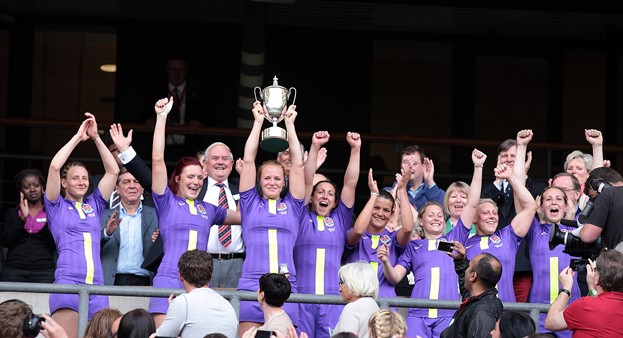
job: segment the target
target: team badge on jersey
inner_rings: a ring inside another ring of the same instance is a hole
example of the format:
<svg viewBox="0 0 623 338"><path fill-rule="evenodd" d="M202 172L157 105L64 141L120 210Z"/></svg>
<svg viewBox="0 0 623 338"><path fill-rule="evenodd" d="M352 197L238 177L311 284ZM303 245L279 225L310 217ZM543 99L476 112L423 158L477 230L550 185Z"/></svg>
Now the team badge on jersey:
<svg viewBox="0 0 623 338"><path fill-rule="evenodd" d="M94 212L94 209L88 204L83 204L82 206L82 210L85 214L89 214Z"/></svg>
<svg viewBox="0 0 623 338"><path fill-rule="evenodd" d="M500 247L502 242L501 238L499 236L495 235L491 235L490 238L491 242L493 243L495 247Z"/></svg>
<svg viewBox="0 0 623 338"><path fill-rule="evenodd" d="M276 207L277 211L281 214L287 214L287 206L284 202L280 202Z"/></svg>
<svg viewBox="0 0 623 338"><path fill-rule="evenodd" d="M327 216L327 217L324 218L324 223L327 228L328 231L330 232L334 232L335 230L335 224L332 218Z"/></svg>
<svg viewBox="0 0 623 338"><path fill-rule="evenodd" d="M391 243L391 239L388 235L384 235L380 237L380 242L383 244L389 245Z"/></svg>
<svg viewBox="0 0 623 338"><path fill-rule="evenodd" d="M196 207L198 211L202 214L206 214L206 210L204 206L200 204L199 203Z"/></svg>

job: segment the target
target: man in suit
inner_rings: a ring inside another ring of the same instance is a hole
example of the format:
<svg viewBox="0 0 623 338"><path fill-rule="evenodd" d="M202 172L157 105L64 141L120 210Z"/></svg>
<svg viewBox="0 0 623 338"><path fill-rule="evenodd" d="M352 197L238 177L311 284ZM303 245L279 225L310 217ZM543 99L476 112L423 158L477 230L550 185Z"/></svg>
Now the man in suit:
<svg viewBox="0 0 623 338"><path fill-rule="evenodd" d="M145 257L152 245L152 235L158 228L156 213L154 208L143 205L140 199L143 189L139 182L130 172L122 171L118 177L116 189L120 197L120 205L113 209L107 209L103 214L101 223L102 239L101 259L104 272L105 285L138 285L147 286L151 285L151 273L141 267Z"/></svg>
<svg viewBox="0 0 623 338"><path fill-rule="evenodd" d="M167 58L165 66L165 73L167 77L167 84L155 88L149 91L144 107L143 119L149 126L155 124L154 102L165 97L174 97L173 106L167 118L167 124L171 126L177 125L181 126L198 127L212 125L216 122L212 117L209 102L199 83L188 80L189 68L187 60L184 56L174 55ZM173 134L166 135L167 150L165 154L168 161L176 161L183 156L193 156L197 150L193 147L202 141L197 135Z"/></svg>
<svg viewBox="0 0 623 338"><path fill-rule="evenodd" d="M212 225L210 232L207 249L214 261L214 269L210 286L217 288L236 288L240 277L243 261L245 257L245 249L242 237L241 227L237 225L230 226ZM232 210L237 210L237 203L239 199L238 190L238 184L229 179L234 163L233 155L229 147L221 142L214 142L205 149L204 170L207 174L198 198L217 206L228 208Z"/></svg>

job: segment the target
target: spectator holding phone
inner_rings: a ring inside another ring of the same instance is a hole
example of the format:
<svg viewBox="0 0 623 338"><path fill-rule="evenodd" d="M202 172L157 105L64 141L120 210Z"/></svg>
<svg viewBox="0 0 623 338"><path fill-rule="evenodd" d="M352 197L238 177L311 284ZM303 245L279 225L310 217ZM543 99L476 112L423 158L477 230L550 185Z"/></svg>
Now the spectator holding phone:
<svg viewBox="0 0 623 338"><path fill-rule="evenodd" d="M454 263L452 258L445 253L452 252L451 240L464 244L467 240L475 214L476 208L467 208L463 211L457 224L448 234L444 234L445 226L443 208L438 202L428 202L419 210L417 219L424 232L424 239L410 241L405 251L399 258L396 265L392 266L389 257L390 253L386 244L377 250L377 256L383 263L384 275L391 284L397 284L409 271L413 272L416 281L410 298L428 299L459 300L460 296L458 292L456 279L442 276L452 276L454 272ZM446 309L433 309L411 308L407 320L408 336L438 337L441 333L450 323L454 311ZM472 156L475 166L481 165L485 159L478 150L474 150ZM480 198L479 194L470 193L466 204L476 206ZM480 185L481 176L475 169L471 185Z"/></svg>

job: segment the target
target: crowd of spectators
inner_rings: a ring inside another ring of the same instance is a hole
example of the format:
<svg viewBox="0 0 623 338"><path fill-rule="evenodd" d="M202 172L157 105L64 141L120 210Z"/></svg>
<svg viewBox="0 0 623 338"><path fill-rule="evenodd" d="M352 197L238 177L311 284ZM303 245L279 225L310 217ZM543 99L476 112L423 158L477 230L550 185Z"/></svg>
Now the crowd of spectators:
<svg viewBox="0 0 623 338"><path fill-rule="evenodd" d="M40 171L26 168L14 177L20 202L6 213L0 243L8 250L0 280L65 284L126 285L162 288L182 288L187 292L175 298L151 298L149 310L137 309L124 314L108 307L108 296L89 296L89 325L84 337L218 337L258 337L266 333L280 337L403 337L524 337L538 332L568 336L583 331L598 336L623 335L623 254L614 249L623 239L620 205L623 179L603 158L603 135L594 129L584 131L593 155L575 151L565 160L565 171L542 183L528 176L532 157L527 150L533 131L522 130L499 146L494 172L495 182L483 185L483 170L487 155L476 148L472 152L473 174L471 183L453 182L445 192L434 180L434 165L419 146L409 146L400 153L401 167L391 187L379 187L371 169L368 173L369 198L359 215L354 216L356 187L360 173L361 135L350 131L345 137L350 149L341 190L329 179L316 173L324 160L330 136L327 131L314 132L309 153L304 153L295 131L296 105L284 110L288 149L260 165L256 161L264 116L261 102L253 103L253 121L243 156L237 163L228 145L217 141L198 154L183 152L191 139L166 134L166 125L183 119L191 102L181 102L187 89L182 85L182 95L175 93L180 87L169 88L169 97L156 102L150 169L132 147L132 131L125 133L119 123L111 126L108 146L100 137L95 116L87 113L76 134L53 156L46 179ZM49 303L51 316L44 315L40 333L47 337L77 337L78 296L52 294ZM405 319L395 311L379 309L376 297L396 297L395 285L411 280L411 298L463 301L459 310L410 309ZM16 300L0 303L0 323L4 337L27 337L20 329L32 313L27 305ZM106 169L104 175L92 180L84 163L67 161L77 145L92 139ZM550 312L536 324L525 313L504 311L502 302L527 302L551 304ZM341 296L347 305L298 304L286 302L291 293ZM241 301L239 315L212 287L257 292L257 302ZM590 257L571 255L567 237L592 248ZM167 167L165 153L172 149L182 153L172 171ZM550 243L560 230L566 242L558 247ZM586 279L570 267L586 269ZM229 177L235 167L240 179Z"/></svg>

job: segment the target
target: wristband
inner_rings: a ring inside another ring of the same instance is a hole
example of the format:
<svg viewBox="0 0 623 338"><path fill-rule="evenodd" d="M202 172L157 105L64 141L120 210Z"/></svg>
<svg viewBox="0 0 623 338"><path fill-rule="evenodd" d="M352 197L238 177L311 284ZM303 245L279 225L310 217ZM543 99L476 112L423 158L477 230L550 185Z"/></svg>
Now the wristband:
<svg viewBox="0 0 623 338"><path fill-rule="evenodd" d="M91 138L93 141L98 140L96 139L100 138L99 133L96 137Z"/></svg>
<svg viewBox="0 0 623 338"><path fill-rule="evenodd" d="M566 293L570 298L571 296L571 292L568 290L564 288L562 288L561 290L560 288L559 295L562 293Z"/></svg>
<svg viewBox="0 0 623 338"><path fill-rule="evenodd" d="M373 196L377 196L378 198L379 194L380 193L372 192L370 193L371 197Z"/></svg>
<svg viewBox="0 0 623 338"><path fill-rule="evenodd" d="M169 112L171 111L173 103L173 100L170 100L165 106L165 110L163 112L159 113L157 113L158 116L162 116L166 118Z"/></svg>
<svg viewBox="0 0 623 338"><path fill-rule="evenodd" d="M598 294L596 290L592 289L590 290L589 290L588 294L591 296L597 296L597 294Z"/></svg>
<svg viewBox="0 0 623 338"><path fill-rule="evenodd" d="M483 165L474 165L474 168L483 168Z"/></svg>

